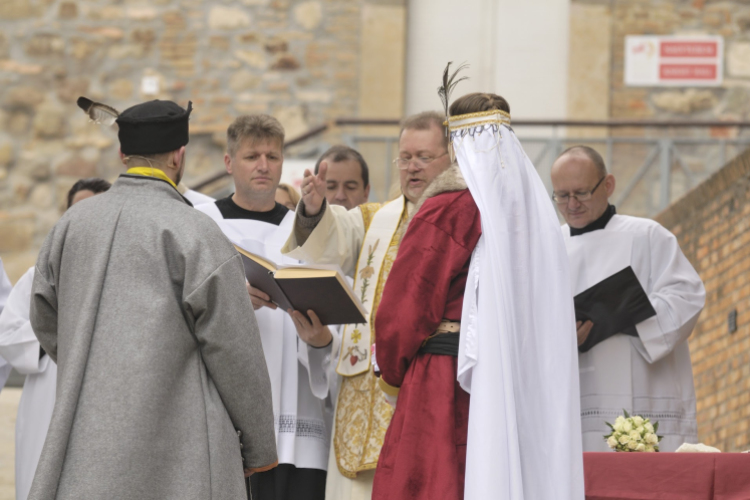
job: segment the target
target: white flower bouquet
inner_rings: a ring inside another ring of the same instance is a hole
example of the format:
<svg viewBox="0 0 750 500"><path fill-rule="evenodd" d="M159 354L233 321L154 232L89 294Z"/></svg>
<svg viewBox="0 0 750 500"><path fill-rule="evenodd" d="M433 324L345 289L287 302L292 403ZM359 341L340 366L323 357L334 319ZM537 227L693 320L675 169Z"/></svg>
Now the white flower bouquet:
<svg viewBox="0 0 750 500"><path fill-rule="evenodd" d="M658 422L652 424L649 419L645 419L640 416L630 416L627 411L623 410L625 416L618 416L613 425L608 422L604 422L612 429L612 433L604 436L608 446L616 451L627 452L659 452L658 444L662 437L657 435L658 427Z"/></svg>

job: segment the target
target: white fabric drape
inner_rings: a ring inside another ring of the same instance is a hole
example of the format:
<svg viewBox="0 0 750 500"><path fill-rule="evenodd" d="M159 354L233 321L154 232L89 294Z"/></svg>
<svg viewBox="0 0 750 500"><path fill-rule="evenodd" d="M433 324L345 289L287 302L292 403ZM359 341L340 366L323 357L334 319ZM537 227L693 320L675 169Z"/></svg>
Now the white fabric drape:
<svg viewBox="0 0 750 500"><path fill-rule="evenodd" d="M15 474L16 500L25 500L28 496L50 423L54 407L56 395L57 365L46 355L40 358L40 345L34 333L29 320L30 313L31 291L35 271L32 266L18 281L9 296L3 312L0 316L0 352L18 372L26 375L17 415L15 442Z"/></svg>
<svg viewBox="0 0 750 500"><path fill-rule="evenodd" d="M458 363L458 381L471 395L465 485L465 500L505 499L514 500L584 499L584 491L575 321L567 256L554 210L542 182L511 129L497 122L488 124L485 116L483 123L451 131L458 164L481 213L483 234L473 255L465 295Z"/></svg>

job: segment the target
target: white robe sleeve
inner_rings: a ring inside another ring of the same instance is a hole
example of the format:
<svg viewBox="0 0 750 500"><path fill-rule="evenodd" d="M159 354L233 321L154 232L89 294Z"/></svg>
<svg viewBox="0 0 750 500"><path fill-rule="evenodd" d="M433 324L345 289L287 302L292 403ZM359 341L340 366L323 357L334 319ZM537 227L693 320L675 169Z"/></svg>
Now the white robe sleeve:
<svg viewBox="0 0 750 500"><path fill-rule="evenodd" d="M336 367L339 355L341 343L341 336L343 329L343 325L329 325L333 338L330 345L324 348L315 348L301 341L305 348L299 352L300 358L300 362L307 367L309 376L311 390L314 396L320 399L325 399L330 393L334 399L337 393L338 374L336 372Z"/></svg>
<svg viewBox="0 0 750 500"><path fill-rule="evenodd" d="M365 227L362 213L359 207L347 211L344 207L326 204L325 213L303 245L299 245L294 229L281 252L290 257L306 262L320 264L334 264L339 266L346 275L353 277L365 233ZM295 217L295 225L299 223L299 219Z"/></svg>
<svg viewBox="0 0 750 500"><path fill-rule="evenodd" d="M633 342L639 352L651 364L663 358L689 337L705 304L705 289L699 276L682 252L674 235L660 225L654 225L649 232L650 268L647 289L649 299L657 314L635 326L641 342Z"/></svg>
<svg viewBox="0 0 750 500"><path fill-rule="evenodd" d="M31 292L35 268L31 268L21 277L11 292L3 312L0 316L0 355L14 368L21 374L41 373L45 370L49 360L48 355L40 360L40 345L34 333L29 319Z"/></svg>
<svg viewBox="0 0 750 500"><path fill-rule="evenodd" d="M1 258L0 261L0 316L5 306L12 287L11 283L6 273ZM0 390L3 388L10 374L12 367L4 357L0 354Z"/></svg>

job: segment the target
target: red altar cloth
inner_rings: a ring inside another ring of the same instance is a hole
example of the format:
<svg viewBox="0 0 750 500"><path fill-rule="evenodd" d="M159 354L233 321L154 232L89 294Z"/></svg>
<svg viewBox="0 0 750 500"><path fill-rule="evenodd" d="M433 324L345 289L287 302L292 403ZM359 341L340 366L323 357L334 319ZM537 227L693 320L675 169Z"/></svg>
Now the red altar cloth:
<svg viewBox="0 0 750 500"><path fill-rule="evenodd" d="M750 454L731 453L584 453L586 500L750 500Z"/></svg>

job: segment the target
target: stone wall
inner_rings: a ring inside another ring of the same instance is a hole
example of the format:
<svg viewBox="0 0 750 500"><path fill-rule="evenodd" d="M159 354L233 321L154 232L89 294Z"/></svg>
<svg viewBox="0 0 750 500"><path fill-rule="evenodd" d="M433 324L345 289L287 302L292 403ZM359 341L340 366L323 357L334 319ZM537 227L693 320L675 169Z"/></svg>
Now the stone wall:
<svg viewBox="0 0 750 500"><path fill-rule="evenodd" d="M750 6L745 0L572 0L571 17L571 58L569 78L569 105L571 118L704 118L747 119L750 115ZM627 87L624 83L624 44L626 35L719 35L724 37L725 49L724 83L721 87L698 89L699 88Z"/></svg>
<svg viewBox="0 0 750 500"><path fill-rule="evenodd" d="M109 104L120 110L149 98L173 99L182 105L194 101L186 180L190 182L222 167L223 136L230 121L239 114L265 112L278 117L290 138L337 117L358 115L361 108L378 109L389 117L400 117L403 102L396 87L385 104L377 91L381 82L389 89L403 79L403 62L398 60L399 45L403 53L404 0L224 0L5 0L0 3L0 254L13 282L35 261L37 248L64 208L66 190L80 177L99 176L112 179L123 170L118 161L116 131L91 124L74 103L80 94ZM385 62L361 56L379 45L392 56Z"/></svg>
<svg viewBox="0 0 750 500"><path fill-rule="evenodd" d="M589 119L721 120L749 120L750 113L750 4L743 0L572 0L571 17L571 46L568 106L570 118ZM720 87L702 88L629 87L624 84L624 48L626 35L719 35L723 37L725 50L723 83ZM696 146L679 146L679 152L685 165L693 174L695 185L722 165L718 140L724 138L748 137L750 132L729 128L696 128L613 129L608 132L615 137L656 138L660 137L709 139L713 144ZM620 208L625 212L641 216L653 213L649 207L657 206L660 193L658 168L652 168L633 193L628 204ZM623 182L633 175L649 155L652 145L627 144L614 147L611 170ZM675 177L672 187L672 200L678 200L691 186L676 159L671 166ZM590 136L607 136L606 129L584 131ZM742 151L730 148L725 157L730 158Z"/></svg>
<svg viewBox="0 0 750 500"><path fill-rule="evenodd" d="M731 162L656 218L661 223L676 235L683 251L699 273L704 282L706 290L706 306L689 341L697 399L699 440L727 452L746 451L750 446L750 278L750 152L746 152ZM729 315L736 311L736 331L730 330Z"/></svg>

